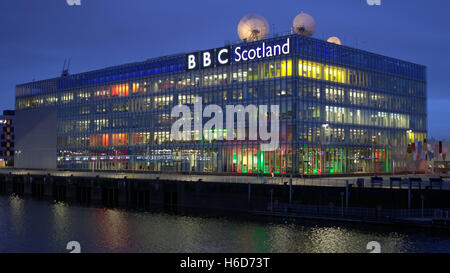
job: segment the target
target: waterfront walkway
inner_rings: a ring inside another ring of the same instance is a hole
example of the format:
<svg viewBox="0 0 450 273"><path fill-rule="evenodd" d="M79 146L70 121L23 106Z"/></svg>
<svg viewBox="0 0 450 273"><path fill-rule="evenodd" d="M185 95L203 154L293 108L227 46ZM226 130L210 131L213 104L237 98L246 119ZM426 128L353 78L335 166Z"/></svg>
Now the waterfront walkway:
<svg viewBox="0 0 450 273"><path fill-rule="evenodd" d="M336 207L292 204L277 204L272 206L268 204L268 209L264 211L252 211L251 213L255 215L289 218L316 220L369 223L386 224L397 224L411 226L415 226L443 228L450 228L450 210L434 209L381 209L373 208L345 207L344 205Z"/></svg>
<svg viewBox="0 0 450 273"><path fill-rule="evenodd" d="M181 174L161 174L122 172L116 172L112 171L108 172L72 171L46 170L0 169L0 174L27 175L25 174L38 175L48 175L59 177L66 177L70 176L79 177L94 177L118 179L122 179L126 177L127 179L150 180L163 180L178 181L195 182L200 181L205 182L228 183L261 184L268 184L289 185L290 181L290 177L268 177L246 176L195 175ZM450 178L443 179L441 183L430 183L430 178L435 179L440 179L438 175L392 175L390 176L381 176L376 179L369 177L344 177L322 178L292 178L292 185L297 186L310 186L333 187L346 187L347 181L350 186L354 187L377 188L407 189L410 179L414 180L411 184L412 188L425 188L430 187L436 189L450 190ZM395 177L394 182L390 180Z"/></svg>

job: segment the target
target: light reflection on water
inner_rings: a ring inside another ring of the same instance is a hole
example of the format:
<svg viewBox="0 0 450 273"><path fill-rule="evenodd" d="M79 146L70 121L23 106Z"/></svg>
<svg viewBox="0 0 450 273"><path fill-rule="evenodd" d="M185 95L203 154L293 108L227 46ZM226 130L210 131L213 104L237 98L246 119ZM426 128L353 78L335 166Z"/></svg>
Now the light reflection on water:
<svg viewBox="0 0 450 273"><path fill-rule="evenodd" d="M369 241L378 241L382 247L382 252L450 252L450 235L443 232L420 230L394 231L386 227L339 226L330 224L319 226L310 224L306 225L287 223L270 223L217 217L213 218L172 215L161 213L145 213L106 209L72 206L62 203L52 203L14 197L0 196L0 252L69 252L65 248L68 241L80 241L82 252L274 252L325 253L368 252L365 247Z"/></svg>

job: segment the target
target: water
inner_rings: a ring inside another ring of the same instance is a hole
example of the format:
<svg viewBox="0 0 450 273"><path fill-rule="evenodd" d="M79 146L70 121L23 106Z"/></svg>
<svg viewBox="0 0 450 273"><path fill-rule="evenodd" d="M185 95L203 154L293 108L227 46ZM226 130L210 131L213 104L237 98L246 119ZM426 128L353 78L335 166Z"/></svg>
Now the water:
<svg viewBox="0 0 450 273"><path fill-rule="evenodd" d="M381 252L450 252L450 233L433 230L403 230L399 228L363 226L344 226L331 223L309 224L248 220L239 218L205 217L184 216L161 213L146 213L107 209L82 207L15 197L0 196L0 252L55 252L60 253L69 252L66 248L68 241L79 241L82 252L239 252L311 253L332 252L367 252L366 247L369 241L378 241L381 245Z"/></svg>

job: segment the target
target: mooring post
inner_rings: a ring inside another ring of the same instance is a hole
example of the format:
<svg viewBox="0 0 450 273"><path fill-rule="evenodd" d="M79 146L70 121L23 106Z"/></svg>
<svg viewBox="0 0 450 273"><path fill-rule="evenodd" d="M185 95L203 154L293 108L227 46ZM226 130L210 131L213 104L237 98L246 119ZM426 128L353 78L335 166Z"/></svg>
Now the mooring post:
<svg viewBox="0 0 450 273"><path fill-rule="evenodd" d="M251 200L251 185L249 182L248 187L248 203L250 206Z"/></svg>
<svg viewBox="0 0 450 273"><path fill-rule="evenodd" d="M349 182L350 181L346 180L346 208L348 208L349 202Z"/></svg>
<svg viewBox="0 0 450 273"><path fill-rule="evenodd" d="M422 193L421 198L421 210L422 218L424 218L424 196Z"/></svg>
<svg viewBox="0 0 450 273"><path fill-rule="evenodd" d="M271 202L270 201L271 206L271 210L273 213L273 197L274 189L272 189L274 188L270 189L270 194L271 198L270 196Z"/></svg>
<svg viewBox="0 0 450 273"><path fill-rule="evenodd" d="M291 205L292 201L292 183L293 181L292 176L291 174L289 181L289 202Z"/></svg>
<svg viewBox="0 0 450 273"><path fill-rule="evenodd" d="M411 209L411 193L412 183L410 179L408 182L408 209Z"/></svg>

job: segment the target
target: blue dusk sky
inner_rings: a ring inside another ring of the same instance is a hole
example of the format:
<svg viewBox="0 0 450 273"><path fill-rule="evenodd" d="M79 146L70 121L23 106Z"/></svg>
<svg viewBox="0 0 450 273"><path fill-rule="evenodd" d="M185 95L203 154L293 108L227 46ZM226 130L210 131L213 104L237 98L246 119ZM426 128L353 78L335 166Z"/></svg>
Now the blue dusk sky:
<svg viewBox="0 0 450 273"><path fill-rule="evenodd" d="M345 45L427 66L428 82L428 124L429 134L437 138L450 139L450 24L448 20L449 0L381 0L381 6L369 6L366 0L279 0L275 1L255 0L194 0L190 1L182 0L81 0L81 6L69 6L65 0L1 0L0 5L0 109L14 109L15 84L56 77L60 75L65 58L71 58L70 74L77 73L172 54L222 46L225 41L237 41L237 25L241 17L249 13L257 13L266 17L271 27L271 32L286 32L290 30L294 16L303 11L312 15L318 23L315 38L325 39L331 36L339 36Z"/></svg>

